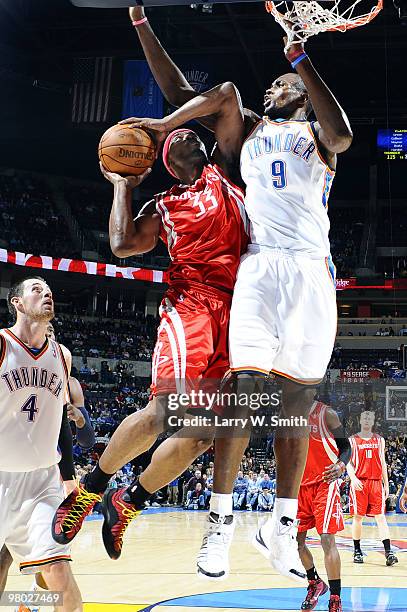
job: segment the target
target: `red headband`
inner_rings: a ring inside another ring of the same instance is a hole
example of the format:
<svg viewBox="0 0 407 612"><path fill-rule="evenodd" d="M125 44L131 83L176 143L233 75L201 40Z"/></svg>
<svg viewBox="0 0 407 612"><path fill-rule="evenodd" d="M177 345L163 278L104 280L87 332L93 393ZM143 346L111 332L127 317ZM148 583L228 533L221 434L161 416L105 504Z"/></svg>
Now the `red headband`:
<svg viewBox="0 0 407 612"><path fill-rule="evenodd" d="M175 136L181 133L186 132L193 132L192 130L185 128L181 128L175 130L168 135L164 142L162 154L163 163L167 170L173 177L179 179L176 175L171 169L168 162L168 157L169 149Z"/></svg>

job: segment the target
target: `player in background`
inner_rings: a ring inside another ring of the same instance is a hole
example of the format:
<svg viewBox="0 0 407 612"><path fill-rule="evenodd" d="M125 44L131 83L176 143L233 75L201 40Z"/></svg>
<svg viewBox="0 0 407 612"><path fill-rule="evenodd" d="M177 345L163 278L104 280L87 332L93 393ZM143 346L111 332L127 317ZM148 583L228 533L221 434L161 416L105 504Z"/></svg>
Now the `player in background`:
<svg viewBox="0 0 407 612"><path fill-rule="evenodd" d="M351 462L348 466L348 471L351 481L350 493L353 510L352 535L354 546L354 563L360 564L364 562L361 546L362 526L363 516L374 516L379 532L379 536L383 543L387 566L391 566L397 563L398 559L391 549L390 533L385 514L385 502L389 493L389 487L387 467L385 457L385 439L373 431L375 420L375 413L371 410L366 410L361 413L360 420L361 430L350 438L352 450Z"/></svg>
<svg viewBox="0 0 407 612"><path fill-rule="evenodd" d="M64 496L58 465L61 456L57 450L58 438L63 418L63 408L71 362L70 352L47 337L47 324L54 316L54 306L51 289L41 277L29 277L13 285L7 296L9 310L16 322L12 327L0 330L0 443L2 450L0 458L0 548L5 544L13 557L19 561L21 573L37 573L40 569L51 591L62 591L64 604L56 606L56 610L67 612L79 612L83 609L79 590L69 566L70 556L69 547L56 544L52 538L50 529L53 515Z"/></svg>
<svg viewBox="0 0 407 612"><path fill-rule="evenodd" d="M285 417L307 416L313 402L314 388L324 376L332 351L336 330L335 270L330 257L328 199L336 168L337 155L350 147L352 132L346 115L311 63L301 44L292 44L285 56L295 71L278 77L266 91L264 99L265 119L244 108L246 138L241 155L241 173L246 186L245 207L251 223L251 245L239 268L232 306L229 338L231 367L240 377L241 393L261 392L264 378L271 371L281 379L283 390L283 412ZM280 428L276 432L274 447L277 466L277 496L272 516L256 535L254 543L278 572L303 583L305 576L296 545L298 493L307 455L308 431L306 427L288 429ZM132 7L130 14L154 77L168 101L177 106L198 95L160 45L141 7ZM200 122L211 129L213 118L205 116ZM309 122L307 118L312 109L318 121Z"/></svg>
<svg viewBox="0 0 407 612"><path fill-rule="evenodd" d="M165 425L161 416L169 391L194 388L204 379L220 380L229 368L227 337L230 306L237 268L247 245L246 219L243 206L243 192L226 177L239 174L236 169L243 133L243 117L238 92L231 83L226 83L196 97L162 122L161 126L166 132L200 114L213 113L215 134L218 144L216 158L209 159L203 144L195 133L188 129L175 130L168 135L163 148L163 161L172 176L182 182L145 205L134 222L131 209L132 190L146 176L125 178L104 171L104 176L114 184L114 200L110 220L110 237L112 249L117 256L124 257L152 250L160 238L167 244L172 262L169 269L170 286L161 305L161 323L152 362L152 388L153 398L145 409L129 416L120 424L96 467L77 490L60 507L54 521L54 537L61 542L70 541L80 529L84 518L94 505L95 495L100 499L112 474L130 460L150 448ZM105 494L102 504L105 520L102 532L106 549L111 557L116 559L120 556L124 531L131 519L137 516L150 495L182 473L196 457L212 444L212 430L209 438L184 438L177 436L167 440L154 452L150 466L127 490L110 491ZM225 543L230 541L234 526L232 510L232 488L249 435L242 431L242 436L227 444L227 454L222 454L226 438L216 440L216 468L206 537L206 546L224 554ZM228 568L220 557L220 567L206 568L204 559L198 567L199 574L206 577L222 578L228 574Z"/></svg>
<svg viewBox="0 0 407 612"><path fill-rule="evenodd" d="M58 447L61 455L61 459L58 465L63 482L65 495L69 495L76 486L76 481L73 477L75 473L73 457L73 451L72 433L68 421L75 423L77 444L86 451L95 444L95 433L90 421L88 413L84 405L84 398L82 388L76 378L69 376L68 399L70 400L64 407L64 416L62 420L60 433L58 441ZM9 569L12 563L12 557L5 544L0 552L0 592L5 589ZM41 573L37 573L30 590L40 592L49 590ZM49 339L56 340L54 326L49 322L46 334ZM20 606L16 608L16 612L37 612L37 607ZM60 344L64 354L71 358L71 353L64 345Z"/></svg>
<svg viewBox="0 0 407 612"><path fill-rule="evenodd" d="M313 404L309 417L310 435L307 459L304 474L300 485L298 515L299 523L297 539L301 561L307 573L308 585L307 595L301 606L301 610L312 610L316 607L319 597L330 590L329 612L342 612L341 596L341 562L334 535L344 529L344 525L338 480L344 473L351 456L351 447L337 414L334 410L322 402L317 401ZM329 586L321 579L315 567L311 551L306 545L307 531L315 527L320 536Z"/></svg>

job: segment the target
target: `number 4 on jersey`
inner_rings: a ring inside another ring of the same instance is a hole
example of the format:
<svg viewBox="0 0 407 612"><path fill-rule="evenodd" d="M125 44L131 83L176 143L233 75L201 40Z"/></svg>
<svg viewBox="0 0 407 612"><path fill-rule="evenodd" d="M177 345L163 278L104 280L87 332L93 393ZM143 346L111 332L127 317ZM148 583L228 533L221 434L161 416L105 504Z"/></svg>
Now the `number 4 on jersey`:
<svg viewBox="0 0 407 612"><path fill-rule="evenodd" d="M37 395L31 395L26 401L23 405L20 411L24 413L24 412L28 413L27 421L32 422L35 420L35 416L38 411L37 404Z"/></svg>

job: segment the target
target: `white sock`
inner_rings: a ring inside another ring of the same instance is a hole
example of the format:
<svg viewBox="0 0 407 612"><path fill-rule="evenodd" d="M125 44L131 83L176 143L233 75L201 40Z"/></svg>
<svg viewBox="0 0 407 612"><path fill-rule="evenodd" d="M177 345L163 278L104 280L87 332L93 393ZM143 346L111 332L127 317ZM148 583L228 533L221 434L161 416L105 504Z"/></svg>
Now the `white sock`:
<svg viewBox="0 0 407 612"><path fill-rule="evenodd" d="M214 512L220 516L228 516L233 514L233 499L232 494L224 494L212 493L210 501L210 512Z"/></svg>
<svg viewBox="0 0 407 612"><path fill-rule="evenodd" d="M291 519L295 520L297 516L298 508L298 499L286 498L276 498L273 513L276 521L279 522L282 517L285 516Z"/></svg>

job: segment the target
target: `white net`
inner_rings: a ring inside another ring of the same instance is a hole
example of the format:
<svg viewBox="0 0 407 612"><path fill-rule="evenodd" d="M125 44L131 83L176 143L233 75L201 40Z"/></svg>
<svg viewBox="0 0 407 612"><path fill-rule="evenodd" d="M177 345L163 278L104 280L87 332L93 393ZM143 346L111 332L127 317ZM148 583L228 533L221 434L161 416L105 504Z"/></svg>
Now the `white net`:
<svg viewBox="0 0 407 612"><path fill-rule="evenodd" d="M335 0L321 4L315 0L307 1L297 1L289 2L282 0L265 2L267 11L273 15L275 19L287 33L288 40L286 49L294 42L305 42L309 37L325 31L344 31L367 24L379 13L383 6L383 0Z"/></svg>

